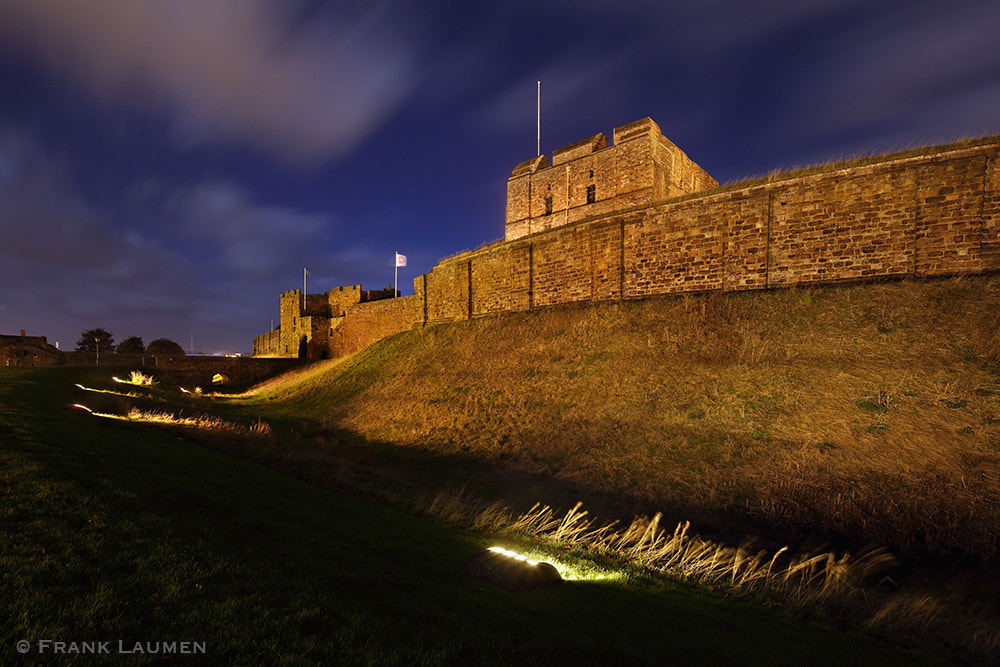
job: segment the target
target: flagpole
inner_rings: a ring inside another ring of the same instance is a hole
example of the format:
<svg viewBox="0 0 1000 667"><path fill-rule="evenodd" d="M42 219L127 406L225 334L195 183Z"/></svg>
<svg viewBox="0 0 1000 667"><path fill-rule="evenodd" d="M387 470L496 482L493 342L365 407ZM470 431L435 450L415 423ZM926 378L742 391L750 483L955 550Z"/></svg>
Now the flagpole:
<svg viewBox="0 0 1000 667"><path fill-rule="evenodd" d="M394 274L393 293L393 297L396 298L397 294L398 271L399 261L398 256L398 251L394 253Z"/></svg>
<svg viewBox="0 0 1000 667"><path fill-rule="evenodd" d="M302 311L303 315L306 311L307 298L306 295L307 294L306 287L306 277L308 273L307 269L304 266L303 273L303 290Z"/></svg>
<svg viewBox="0 0 1000 667"><path fill-rule="evenodd" d="M536 157L540 156L540 79L537 83L536 119L536 151Z"/></svg>

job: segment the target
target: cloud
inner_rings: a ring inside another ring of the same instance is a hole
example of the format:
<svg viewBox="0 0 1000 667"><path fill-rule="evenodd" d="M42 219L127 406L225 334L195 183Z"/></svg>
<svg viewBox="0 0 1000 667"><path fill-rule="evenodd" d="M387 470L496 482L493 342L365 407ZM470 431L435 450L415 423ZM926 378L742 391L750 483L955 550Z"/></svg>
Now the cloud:
<svg viewBox="0 0 1000 667"><path fill-rule="evenodd" d="M114 251L109 248L117 243L114 234L103 224L98 212L73 190L70 173L64 161L52 156L29 134L17 128L0 128L0 210L4 223L4 236L0 251L10 264L15 261L29 262L37 267L55 263L63 267L81 269L107 261Z"/></svg>
<svg viewBox="0 0 1000 667"><path fill-rule="evenodd" d="M257 204L246 190L232 183L201 183L174 196L173 214L180 217L180 227L193 244L206 246L212 266L225 273L252 279L270 276L298 265L312 252L311 246L332 231L333 221L329 216L302 213L285 208Z"/></svg>
<svg viewBox="0 0 1000 667"><path fill-rule="evenodd" d="M175 247L176 226L167 225L169 211L131 203L126 212L91 202L77 185L66 160L45 147L35 136L20 127L0 127L0 304L0 332L29 328L67 343L78 329L95 326L127 330L129 334L149 336L197 321L224 321L234 294L248 288L231 268L219 271L221 279L212 277L198 258L187 258L183 248ZM244 217L254 218L254 208L244 202Z"/></svg>
<svg viewBox="0 0 1000 667"><path fill-rule="evenodd" d="M176 134L186 143L223 140L245 142L290 161L319 162L342 154L367 137L398 109L416 84L416 37L403 11L375 2L354 11L325 9L303 18L304 3L281 0L93 0L66 3L60 0L6 0L0 4L0 34L8 44L41 60L50 70L70 79L103 105L129 104L172 118Z"/></svg>
<svg viewBox="0 0 1000 667"><path fill-rule="evenodd" d="M237 181L201 181L192 185L146 180L123 185L124 194L118 202L94 202L78 184L67 160L21 127L7 126L0 129L0 333L29 328L68 345L79 330L101 326L117 334L143 336L146 341L165 336L186 344L192 328L206 345L216 340L243 341L235 349L248 348L254 334L267 330L267 318L277 312L277 294L300 285L302 266L311 268L310 288L324 292L338 282L356 282L372 275L380 287L391 277L390 254L358 241L332 243L331 236L342 235L334 215L265 204Z"/></svg>

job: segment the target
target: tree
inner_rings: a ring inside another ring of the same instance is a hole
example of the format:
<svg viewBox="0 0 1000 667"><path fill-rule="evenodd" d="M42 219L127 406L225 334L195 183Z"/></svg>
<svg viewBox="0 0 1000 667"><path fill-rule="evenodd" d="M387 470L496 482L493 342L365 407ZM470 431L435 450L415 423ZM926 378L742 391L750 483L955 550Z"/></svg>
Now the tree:
<svg viewBox="0 0 1000 667"><path fill-rule="evenodd" d="M169 339L161 338L153 341L147 346L146 353L153 354L182 356L186 355L184 349L177 343Z"/></svg>
<svg viewBox="0 0 1000 667"><path fill-rule="evenodd" d="M102 328L96 328L82 332L80 340L76 342L77 347L76 350L83 352L98 352L103 351L110 352L114 352L114 339L112 334Z"/></svg>
<svg viewBox="0 0 1000 667"><path fill-rule="evenodd" d="M131 336L119 342L116 351L119 353L141 353L145 352L145 347L141 337Z"/></svg>

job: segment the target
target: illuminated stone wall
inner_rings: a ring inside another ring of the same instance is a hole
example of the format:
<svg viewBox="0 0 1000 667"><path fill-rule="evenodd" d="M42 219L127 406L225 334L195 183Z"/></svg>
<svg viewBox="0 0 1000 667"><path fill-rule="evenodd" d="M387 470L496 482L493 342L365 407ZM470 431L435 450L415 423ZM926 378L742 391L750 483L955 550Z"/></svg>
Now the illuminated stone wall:
<svg viewBox="0 0 1000 667"><path fill-rule="evenodd" d="M625 209L527 235L443 260L426 278L426 319L421 324L577 302L597 302L701 291L735 291L806 284L1000 271L1000 146L992 144L787 178L737 189L709 191L694 197Z"/></svg>
<svg viewBox="0 0 1000 667"><path fill-rule="evenodd" d="M391 335L411 328L422 319L423 303L415 294L404 297L392 298L357 304L348 310L346 316L335 320L332 326L330 338L330 354L335 357L344 356L361 350Z"/></svg>
<svg viewBox="0 0 1000 667"><path fill-rule="evenodd" d="M607 302L693 292L754 290L797 285L1000 271L1000 144L995 143L762 182L735 189L713 189L677 200L668 198L704 188L710 182L646 120L618 128L611 148L600 134L555 152L551 168L543 157L517 166L508 184L507 239L442 260L428 273L415 278L414 296L343 307L343 316L330 321L327 345L332 356L351 353L394 333L420 326L571 303ZM282 295L281 348L303 333L291 305L302 297L297 289ZM580 204L579 181L566 175L591 173L596 184L608 186L593 205ZM540 201L533 189L540 184L553 194L552 221L540 223L532 213ZM264 334L262 348L273 345L275 332ZM647 168L650 160L664 162L654 169Z"/></svg>

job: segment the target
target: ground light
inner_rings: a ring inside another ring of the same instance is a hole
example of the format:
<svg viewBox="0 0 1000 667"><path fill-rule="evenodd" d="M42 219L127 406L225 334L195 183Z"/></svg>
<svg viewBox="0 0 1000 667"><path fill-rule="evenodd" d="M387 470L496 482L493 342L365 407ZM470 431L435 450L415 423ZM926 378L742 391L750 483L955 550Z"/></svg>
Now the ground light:
<svg viewBox="0 0 1000 667"><path fill-rule="evenodd" d="M475 555L464 567L463 571L473 576L486 579L511 591L517 592L538 589L561 583L563 580L559 572L552 564L535 560L498 546L494 546Z"/></svg>

